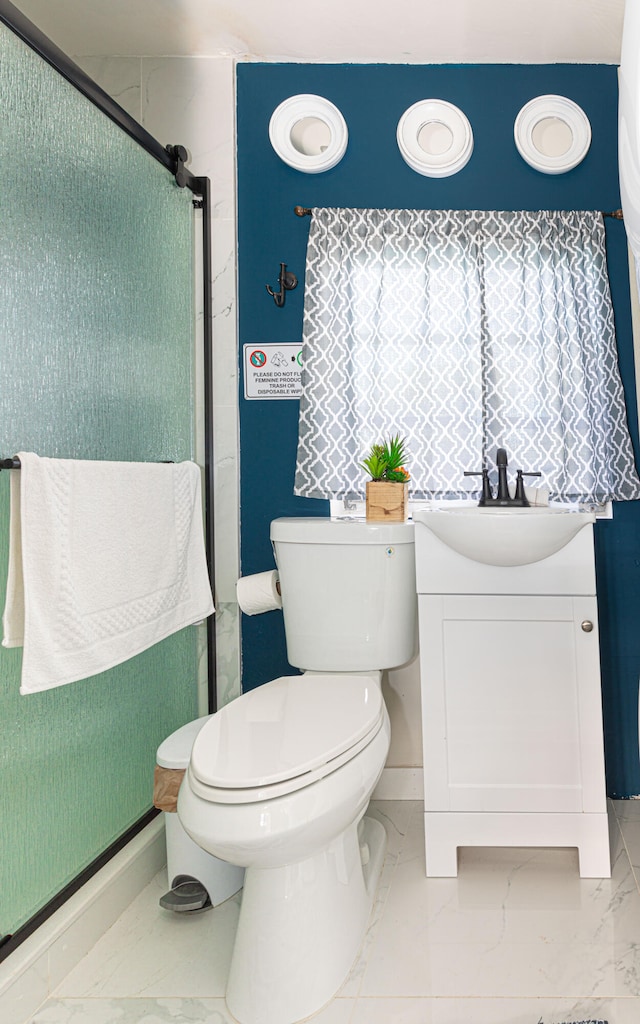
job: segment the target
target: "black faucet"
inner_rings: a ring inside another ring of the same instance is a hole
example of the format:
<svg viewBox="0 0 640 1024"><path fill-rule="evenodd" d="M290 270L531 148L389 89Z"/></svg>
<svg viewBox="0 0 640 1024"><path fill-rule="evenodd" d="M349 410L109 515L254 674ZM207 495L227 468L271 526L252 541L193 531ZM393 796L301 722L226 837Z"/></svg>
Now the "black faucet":
<svg viewBox="0 0 640 1024"><path fill-rule="evenodd" d="M523 477L528 476L537 477L541 476L541 472L533 472L523 473L522 469L517 470L515 493L513 498L510 494L507 477L508 460L506 448L498 448L496 455L496 464L498 472L498 486L496 496L493 495L489 479L489 472L486 467L479 473L468 471L463 472L465 476L482 476L482 496L477 507L516 507L524 508L529 507L529 502L525 495Z"/></svg>
<svg viewBox="0 0 640 1024"><path fill-rule="evenodd" d="M511 504L511 499L507 479L507 470L508 462L506 448L498 448L496 456L496 464L498 471L498 488L496 500L499 504Z"/></svg>

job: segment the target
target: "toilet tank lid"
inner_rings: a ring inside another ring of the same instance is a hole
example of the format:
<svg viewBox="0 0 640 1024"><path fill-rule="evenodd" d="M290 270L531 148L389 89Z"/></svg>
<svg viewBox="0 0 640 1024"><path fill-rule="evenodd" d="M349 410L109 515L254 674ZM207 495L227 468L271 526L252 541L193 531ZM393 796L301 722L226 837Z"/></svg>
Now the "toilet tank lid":
<svg viewBox="0 0 640 1024"><path fill-rule="evenodd" d="M168 736L160 745L157 751L156 763L161 767L172 769L187 769L194 741L199 732L212 716L207 715L187 723Z"/></svg>
<svg viewBox="0 0 640 1024"><path fill-rule="evenodd" d="M240 696L223 707L197 736L191 756L190 770L201 783L223 789L255 788L295 778L312 771L347 751L379 726L384 707L377 673L332 674L328 673L306 673L300 676L279 677Z"/></svg>
<svg viewBox="0 0 640 1024"><path fill-rule="evenodd" d="M380 523L363 520L348 520L319 517L299 517L297 518L278 518L271 522L270 536L272 541L296 543L323 544L367 545L414 544L414 526L413 522L391 523Z"/></svg>

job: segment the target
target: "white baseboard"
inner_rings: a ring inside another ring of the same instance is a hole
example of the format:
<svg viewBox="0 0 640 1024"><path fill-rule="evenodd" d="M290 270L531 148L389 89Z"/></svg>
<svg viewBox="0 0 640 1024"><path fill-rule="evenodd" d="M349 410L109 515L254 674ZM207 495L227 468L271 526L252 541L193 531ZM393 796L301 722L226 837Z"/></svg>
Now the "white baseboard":
<svg viewBox="0 0 640 1024"><path fill-rule="evenodd" d="M371 799L378 800L424 800L424 783L422 767L411 767L407 768L395 767L384 768Z"/></svg>
<svg viewBox="0 0 640 1024"><path fill-rule="evenodd" d="M25 1024L78 962L83 958L137 895L166 863L166 847L163 815L158 815L76 893L0 965L0 1019L3 1024Z"/></svg>

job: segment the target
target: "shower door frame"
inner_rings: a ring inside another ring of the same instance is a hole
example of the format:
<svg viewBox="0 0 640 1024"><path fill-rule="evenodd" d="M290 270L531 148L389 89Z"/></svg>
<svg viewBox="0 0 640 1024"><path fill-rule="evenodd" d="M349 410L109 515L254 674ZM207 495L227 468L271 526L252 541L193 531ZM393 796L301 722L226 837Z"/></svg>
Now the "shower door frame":
<svg viewBox="0 0 640 1024"><path fill-rule="evenodd" d="M187 151L178 144L165 147L114 100L78 65L8 0L0 0L0 21L138 144L167 169L174 177L178 186L188 188L194 195L193 207L202 211L203 382L204 504L206 557L212 588L214 583L213 463L212 314L211 186L209 177L195 175L184 166ZM93 876L159 813L155 808L151 808L24 924L0 944L0 962L8 956ZM207 683L209 712L217 710L215 622L212 614L206 619L207 641Z"/></svg>

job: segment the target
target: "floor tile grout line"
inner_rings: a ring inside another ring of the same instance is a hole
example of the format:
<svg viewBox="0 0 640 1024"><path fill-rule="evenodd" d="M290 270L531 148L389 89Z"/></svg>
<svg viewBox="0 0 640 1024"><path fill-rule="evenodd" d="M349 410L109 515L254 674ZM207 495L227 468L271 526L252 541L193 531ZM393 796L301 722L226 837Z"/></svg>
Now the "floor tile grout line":
<svg viewBox="0 0 640 1024"><path fill-rule="evenodd" d="M613 812L613 817L619 833L625 853L627 857L632 875L636 884L636 887L640 895L640 878L635 868L623 826L625 822L629 820L624 815L618 816L618 804L625 804L630 801L622 801L608 798L608 802Z"/></svg>
<svg viewBox="0 0 640 1024"><path fill-rule="evenodd" d="M634 866L630 851L624 832L621 821L616 814L615 818L616 824L618 828L620 836L629 864L639 895L640 893L640 880Z"/></svg>

